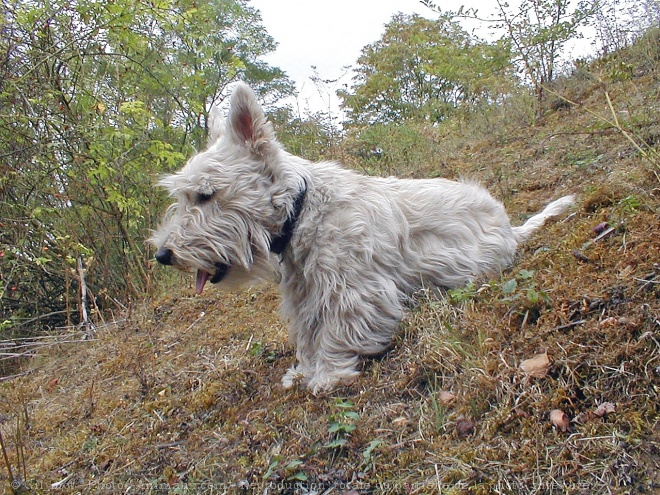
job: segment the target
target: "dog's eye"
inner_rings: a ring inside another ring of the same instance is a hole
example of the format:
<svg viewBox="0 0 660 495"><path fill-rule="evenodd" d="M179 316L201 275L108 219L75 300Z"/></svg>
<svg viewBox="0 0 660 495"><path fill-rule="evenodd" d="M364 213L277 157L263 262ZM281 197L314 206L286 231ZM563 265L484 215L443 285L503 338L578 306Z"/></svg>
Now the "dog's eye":
<svg viewBox="0 0 660 495"><path fill-rule="evenodd" d="M214 198L215 192L213 192L209 194L203 193L199 193L197 197L198 203L202 204L208 202Z"/></svg>

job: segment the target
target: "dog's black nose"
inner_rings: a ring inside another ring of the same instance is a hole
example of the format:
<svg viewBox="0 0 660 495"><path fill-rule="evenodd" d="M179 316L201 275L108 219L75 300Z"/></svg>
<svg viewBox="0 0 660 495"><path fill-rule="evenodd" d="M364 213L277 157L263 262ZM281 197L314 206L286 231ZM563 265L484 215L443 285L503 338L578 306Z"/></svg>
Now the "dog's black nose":
<svg viewBox="0 0 660 495"><path fill-rule="evenodd" d="M173 255L172 250L168 248L162 247L157 252L155 256L156 260L160 263L164 265L172 265Z"/></svg>

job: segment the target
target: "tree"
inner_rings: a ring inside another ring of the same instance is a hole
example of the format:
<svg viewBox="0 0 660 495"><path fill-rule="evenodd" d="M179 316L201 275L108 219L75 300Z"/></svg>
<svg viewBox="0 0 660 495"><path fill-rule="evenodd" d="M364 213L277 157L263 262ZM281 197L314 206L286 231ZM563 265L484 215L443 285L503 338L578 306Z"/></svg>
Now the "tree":
<svg viewBox="0 0 660 495"><path fill-rule="evenodd" d="M324 112L310 113L304 116L296 116L289 107L283 107L269 113L269 119L274 125L278 139L288 152L312 161L319 161L327 158L333 147L339 141L339 130L329 114Z"/></svg>
<svg viewBox="0 0 660 495"><path fill-rule="evenodd" d="M498 98L499 76L507 71L509 55L505 45L490 45L474 38L462 29L459 24L443 17L437 20L429 20L417 15L396 14L387 26L383 37L378 41L364 48L358 62L352 92L340 92L344 109L349 110L349 119L355 123L386 123L407 120L434 122L441 121L458 109L468 110L481 100L494 100Z"/></svg>
<svg viewBox="0 0 660 495"><path fill-rule="evenodd" d="M581 0L574 9L570 8L571 0L523 0L516 11L505 0L497 0L498 17L485 20L504 33L501 40L510 44L526 77L533 87L537 100L537 117L542 115L546 86L555 79L557 63L567 42L580 36L580 30L597 11L597 0ZM456 11L443 11L430 0L422 0L422 3L444 16L452 19L467 18L481 20L476 9L466 9L462 6Z"/></svg>
<svg viewBox="0 0 660 495"><path fill-rule="evenodd" d="M176 1L104 0L32 2L25 0L6 0L0 25L0 173L0 331L37 318L50 325L76 321L75 306L84 264L86 282L98 305L121 303L148 290L153 276L143 241L163 210L164 195L152 189L158 173L180 167L186 155L203 143L209 106L224 99L227 85L238 78L246 80L272 100L293 89L285 74L260 60L276 46L261 26L259 14L243 0Z"/></svg>
<svg viewBox="0 0 660 495"><path fill-rule="evenodd" d="M626 0L599 0L599 8L596 13L593 24L597 32L597 37L594 43L603 56L629 46L637 39L654 27L660 27L660 0L644 0L640 1Z"/></svg>
<svg viewBox="0 0 660 495"><path fill-rule="evenodd" d="M526 74L533 85L537 100L537 117L542 117L545 98L545 89L549 83L553 81L556 73L555 68L564 47L568 41L579 36L579 29L594 12L595 3L581 2L575 10L569 10L570 0L524 0L521 4L519 12L514 14L509 9L509 3L497 0L501 21L501 27L507 31L509 39L519 55Z"/></svg>

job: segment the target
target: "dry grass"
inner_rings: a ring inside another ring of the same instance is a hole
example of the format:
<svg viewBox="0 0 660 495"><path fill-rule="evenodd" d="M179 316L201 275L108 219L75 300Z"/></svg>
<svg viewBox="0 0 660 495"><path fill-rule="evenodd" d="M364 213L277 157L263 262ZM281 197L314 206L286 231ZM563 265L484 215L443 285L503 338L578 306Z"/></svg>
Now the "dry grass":
<svg viewBox="0 0 660 495"><path fill-rule="evenodd" d="M189 283L135 309L123 323L101 329L93 342L49 346L30 359L23 376L1 384L0 426L15 481L26 482L30 493L157 494L173 493L346 494L627 494L660 492L660 235L658 165L638 151L625 136L593 115L609 111L605 89L629 134L648 143L658 128L658 72L645 72L639 76L573 92L584 96L579 106L550 113L541 126L518 130L505 140L473 137L469 145L453 146L441 165L462 175L477 177L504 200L518 222L552 198L568 192L579 193L580 200L571 217L551 224L522 247L517 265L499 278L446 294L431 289L420 292L388 354L364 364L364 373L354 384L317 398L302 390L282 390L278 380L295 357L277 313L278 297L275 287L262 287L235 294L206 293L195 297ZM550 363L537 378L520 369L521 362L545 351ZM566 432L552 425L549 413L558 408L571 419ZM0 488L12 494L5 463L0 460ZM593 228L604 221L615 229L597 241ZM432 175L437 168L431 163L423 175ZM598 407L609 403L605 415Z"/></svg>

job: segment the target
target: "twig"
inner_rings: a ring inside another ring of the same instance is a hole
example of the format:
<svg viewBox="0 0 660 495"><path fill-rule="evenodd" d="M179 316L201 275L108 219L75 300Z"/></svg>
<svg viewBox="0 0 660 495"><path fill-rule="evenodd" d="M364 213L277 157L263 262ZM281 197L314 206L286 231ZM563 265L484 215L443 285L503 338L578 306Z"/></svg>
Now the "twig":
<svg viewBox="0 0 660 495"><path fill-rule="evenodd" d="M67 312L63 310L61 311L56 311L37 316L32 318L16 322L17 326L22 326L33 323L42 319L61 314L65 314Z"/></svg>
<svg viewBox="0 0 660 495"><path fill-rule="evenodd" d="M57 482L51 484L51 489L58 489L65 485L75 474L71 473L63 479Z"/></svg>
<svg viewBox="0 0 660 495"><path fill-rule="evenodd" d="M1 448L5 464L7 469L9 481L11 486L13 487L15 482L14 479L10 463L9 462L8 455L5 446L4 438L0 429L0 448Z"/></svg>
<svg viewBox="0 0 660 495"><path fill-rule="evenodd" d="M157 449L165 449L179 446L185 443L182 439L181 441L176 441L168 443L155 445L156 450Z"/></svg>
<svg viewBox="0 0 660 495"><path fill-rule="evenodd" d="M654 162L651 157L652 154L657 155L652 149L649 149L650 153L643 149L633 138L621 125L607 90L603 90L616 127L633 146L646 158L653 162Z"/></svg>
<svg viewBox="0 0 660 495"><path fill-rule="evenodd" d="M579 320L562 325L556 327L551 330L554 331L563 330L565 329L572 328L572 327L581 325L587 322L585 321L587 320L582 319L580 320Z"/></svg>
<svg viewBox="0 0 660 495"><path fill-rule="evenodd" d="M33 351L43 348L51 347L71 343L85 343L99 340L97 339L77 339L73 340L60 340L49 342L28 342L24 341L20 343L14 343L11 341L0 341L0 361L22 357L31 357L35 355Z"/></svg>
<svg viewBox="0 0 660 495"><path fill-rule="evenodd" d="M94 391L95 379L92 379L91 386L90 384L89 391L89 402L88 409L85 413L84 417L89 418L93 412L95 408L94 395Z"/></svg>
<svg viewBox="0 0 660 495"><path fill-rule="evenodd" d="M611 126L620 132L637 150L641 155L657 167L659 166L658 160L659 156L658 152L642 140L646 148L645 150L620 123L609 94L603 81L599 77L610 112L612 115L612 120L592 110L585 106L574 101L546 86L543 87L548 92L572 105L582 108L588 113L593 116Z"/></svg>
<svg viewBox="0 0 660 495"><path fill-rule="evenodd" d="M5 376L0 377L0 383L18 378L29 375L33 372L39 368L37 368L33 369L27 370L17 374Z"/></svg>
<svg viewBox="0 0 660 495"><path fill-rule="evenodd" d="M86 332L90 334L93 328L90 323L88 318L87 305L87 285L85 281L85 274L86 270L84 264L82 256L79 256L77 262L78 280L80 284L81 296L81 302L80 304L82 317L82 321L81 325L84 327Z"/></svg>
<svg viewBox="0 0 660 495"><path fill-rule="evenodd" d="M601 136L609 134L618 131L615 127L611 127L611 128L594 131L575 131L559 132L553 133L547 136L540 141L537 146L542 147L546 141L550 140L558 136L562 136L566 135L571 136L579 135L596 136Z"/></svg>
<svg viewBox="0 0 660 495"><path fill-rule="evenodd" d="M24 357L33 357L36 355L35 354L27 352L21 353L16 353L0 352L0 360L4 360L13 358Z"/></svg>
<svg viewBox="0 0 660 495"><path fill-rule="evenodd" d="M186 333L195 326L198 322L202 320L205 315L205 311L202 311L197 319L192 322L182 333Z"/></svg>
<svg viewBox="0 0 660 495"><path fill-rule="evenodd" d="M45 340L50 339L54 339L71 336L71 334L61 335L63 334L51 334L49 335L45 335L25 337L16 337L6 341L0 341L0 344L4 342L9 342L30 341Z"/></svg>
<svg viewBox="0 0 660 495"><path fill-rule="evenodd" d="M610 227L604 231L596 237L595 238L588 241L581 246L582 251L583 250L595 243L598 242L606 237L610 236L612 234L616 231L616 227Z"/></svg>

